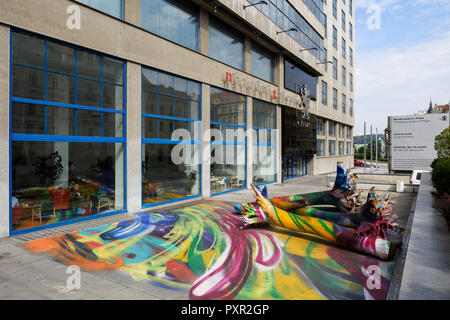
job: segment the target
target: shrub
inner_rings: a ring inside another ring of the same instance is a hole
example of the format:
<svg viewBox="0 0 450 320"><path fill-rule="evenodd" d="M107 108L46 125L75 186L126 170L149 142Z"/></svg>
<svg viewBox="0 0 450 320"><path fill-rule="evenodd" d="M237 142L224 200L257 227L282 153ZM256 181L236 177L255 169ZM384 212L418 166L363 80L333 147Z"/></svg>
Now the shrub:
<svg viewBox="0 0 450 320"><path fill-rule="evenodd" d="M450 128L448 128L443 131L437 136L435 138L435 144L434 146L437 153L437 157L440 158L449 158L450 156Z"/></svg>
<svg viewBox="0 0 450 320"><path fill-rule="evenodd" d="M439 194L446 194L444 193L450 194L450 158L439 158L434 160L431 166L433 170L432 173L432 181L434 186L437 190Z"/></svg>

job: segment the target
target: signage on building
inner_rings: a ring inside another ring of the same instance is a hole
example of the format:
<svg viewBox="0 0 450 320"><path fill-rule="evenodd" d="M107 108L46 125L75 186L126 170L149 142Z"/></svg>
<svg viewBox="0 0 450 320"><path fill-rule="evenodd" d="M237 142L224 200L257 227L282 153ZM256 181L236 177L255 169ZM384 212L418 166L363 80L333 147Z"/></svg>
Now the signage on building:
<svg viewBox="0 0 450 320"><path fill-rule="evenodd" d="M303 109L305 104L301 95L284 90L279 92L274 85L269 85L264 82L246 77L237 72L225 72L223 75L224 88L241 93L257 98L272 102L273 103L288 106L297 109Z"/></svg>
<svg viewBox="0 0 450 320"><path fill-rule="evenodd" d="M432 162L436 157L436 152L434 148L434 138L449 126L449 114L425 114L427 115L401 116L389 117L391 148L391 170L402 171L411 171L415 169L431 170L430 166Z"/></svg>

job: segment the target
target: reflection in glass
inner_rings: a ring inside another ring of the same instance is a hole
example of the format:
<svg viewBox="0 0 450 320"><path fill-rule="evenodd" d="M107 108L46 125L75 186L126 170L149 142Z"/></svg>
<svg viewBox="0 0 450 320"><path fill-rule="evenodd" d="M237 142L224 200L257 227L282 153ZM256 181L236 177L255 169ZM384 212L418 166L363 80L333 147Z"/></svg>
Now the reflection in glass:
<svg viewBox="0 0 450 320"><path fill-rule="evenodd" d="M244 67L244 36L240 33L236 31L230 26L216 19L210 17L209 34L209 56L217 60L232 66L243 71Z"/></svg>
<svg viewBox="0 0 450 320"><path fill-rule="evenodd" d="M45 96L45 75L44 71L39 70L15 65L13 65L12 70L12 93L14 97L31 99L44 100Z"/></svg>
<svg viewBox="0 0 450 320"><path fill-rule="evenodd" d="M211 194L244 188L247 184L246 179L246 135L245 131L246 127L246 104L245 96L217 88L211 87L210 95L211 107L211 159L210 174Z"/></svg>
<svg viewBox="0 0 450 320"><path fill-rule="evenodd" d="M189 144L185 145L186 148L179 152L180 145L162 144L144 144L142 151L142 189L143 205L149 205L156 203L169 201L187 197L195 196L200 194L200 145ZM184 159L180 164L176 164L172 161L179 158ZM174 157L172 153L179 155Z"/></svg>
<svg viewBox="0 0 450 320"><path fill-rule="evenodd" d="M75 72L75 51L73 48L48 41L47 44L47 62L49 70L54 71L72 74L76 73Z"/></svg>
<svg viewBox="0 0 450 320"><path fill-rule="evenodd" d="M123 174L124 156L124 144L102 143L47 142L32 142L12 141L12 196L18 200L18 205L12 208L12 225L14 231L91 216L102 213L124 209L124 178Z"/></svg>
<svg viewBox="0 0 450 320"><path fill-rule="evenodd" d="M30 35L25 35L20 33L14 32L12 42L12 59L14 63L22 64L41 68L45 68L45 41L41 39L36 38Z"/></svg>
<svg viewBox="0 0 450 320"><path fill-rule="evenodd" d="M141 27L177 43L197 51L198 49L199 17L199 10L197 6L187 1L175 0L140 0L141 20Z"/></svg>
<svg viewBox="0 0 450 320"><path fill-rule="evenodd" d="M103 12L116 17L119 18L123 18L124 16L124 5L123 0L107 0L109 1L101 0L74 0L78 2L79 2Z"/></svg>
<svg viewBox="0 0 450 320"><path fill-rule="evenodd" d="M101 112L86 110L77 110L77 125L78 123L77 132L77 136L94 136L101 137Z"/></svg>
<svg viewBox="0 0 450 320"><path fill-rule="evenodd" d="M257 77L261 78L269 82L274 82L274 57L272 53L268 50L254 42L252 42L251 47L251 73Z"/></svg>
<svg viewBox="0 0 450 320"><path fill-rule="evenodd" d="M12 133L19 134L45 134L45 106L33 104L27 104L23 103L13 102L12 105Z"/></svg>

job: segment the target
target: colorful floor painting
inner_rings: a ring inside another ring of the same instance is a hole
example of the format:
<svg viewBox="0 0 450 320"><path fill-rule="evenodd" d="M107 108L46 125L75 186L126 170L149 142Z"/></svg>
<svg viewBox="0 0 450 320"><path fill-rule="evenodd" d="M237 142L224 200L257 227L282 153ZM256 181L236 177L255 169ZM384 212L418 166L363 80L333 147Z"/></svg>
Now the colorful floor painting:
<svg viewBox="0 0 450 320"><path fill-rule="evenodd" d="M239 230L242 224L240 216L232 214L233 204L210 200L195 205L164 213L141 213L136 219L74 233L32 241L24 245L29 251L48 254L58 261L68 265L78 265L83 271L98 272L109 270L121 270L137 281L146 280L151 284L171 289L188 291L190 299L359 299L386 299L394 264L328 245L324 241L291 232L260 229ZM380 280L377 284L369 277L372 269L379 270Z"/></svg>

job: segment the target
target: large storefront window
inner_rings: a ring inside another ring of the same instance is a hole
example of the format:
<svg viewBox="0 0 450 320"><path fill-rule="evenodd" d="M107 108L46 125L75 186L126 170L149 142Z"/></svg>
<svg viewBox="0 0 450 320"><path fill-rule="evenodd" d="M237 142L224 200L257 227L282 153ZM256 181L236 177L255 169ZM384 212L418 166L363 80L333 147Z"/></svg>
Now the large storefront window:
<svg viewBox="0 0 450 320"><path fill-rule="evenodd" d="M215 194L228 191L240 189L246 187L246 145L247 141L246 136L247 123L246 114L246 97L235 93L217 88L211 87L210 97L211 105L211 165L210 169L211 179L211 194Z"/></svg>
<svg viewBox="0 0 450 320"><path fill-rule="evenodd" d="M19 32L12 32L12 85L11 108L12 122L11 149L12 205L12 228L13 232L100 214L124 210L125 179L124 170L125 137L124 133L125 113L124 85L125 79L125 65L122 61L42 38Z"/></svg>
<svg viewBox="0 0 450 320"><path fill-rule="evenodd" d="M123 19L124 19L124 1L126 0L107 0L109 1L101 0L74 0L96 9L118 18Z"/></svg>
<svg viewBox="0 0 450 320"><path fill-rule="evenodd" d="M269 82L274 82L274 55L268 50L256 43L252 41L251 50L251 73L256 76Z"/></svg>
<svg viewBox="0 0 450 320"><path fill-rule="evenodd" d="M276 111L276 105L255 99L253 101L253 183L258 184L271 183L276 181L277 142Z"/></svg>
<svg viewBox="0 0 450 320"><path fill-rule="evenodd" d="M173 0L140 0L141 23L141 27L168 39L194 50L198 50L199 36L199 8L189 1Z"/></svg>
<svg viewBox="0 0 450 320"><path fill-rule="evenodd" d="M200 83L147 68L142 68L142 197L143 207L197 196L201 195L201 159L200 155L201 147L201 113L200 106L201 88Z"/></svg>
<svg viewBox="0 0 450 320"><path fill-rule="evenodd" d="M210 16L209 31L209 56L217 60L241 70L244 70L244 37L242 34L223 22Z"/></svg>

